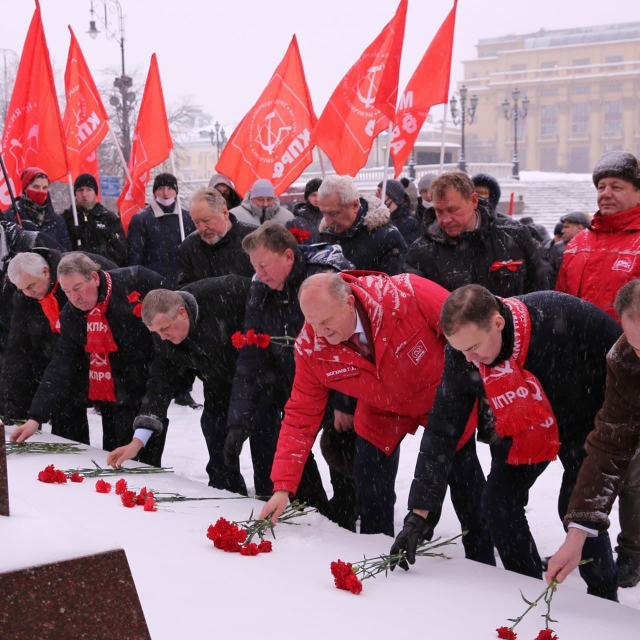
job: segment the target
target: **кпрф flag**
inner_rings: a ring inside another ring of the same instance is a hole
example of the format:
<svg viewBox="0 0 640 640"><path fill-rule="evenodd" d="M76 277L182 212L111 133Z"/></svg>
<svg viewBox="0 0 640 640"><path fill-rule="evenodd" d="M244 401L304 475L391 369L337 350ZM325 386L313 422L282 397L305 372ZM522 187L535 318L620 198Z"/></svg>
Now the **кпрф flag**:
<svg viewBox="0 0 640 640"><path fill-rule="evenodd" d="M74 181L80 173L93 171L84 171L89 167L97 169L97 160L95 151L108 132L108 116L88 67L70 25L71 39L65 76L66 107L63 122L69 168Z"/></svg>
<svg viewBox="0 0 640 640"><path fill-rule="evenodd" d="M276 196L282 194L312 161L311 131L317 122L305 76L296 36L294 35L287 51L262 94L234 131L216 165L216 170L232 179L238 192L244 195L258 178L266 178L274 184Z"/></svg>
<svg viewBox="0 0 640 640"><path fill-rule="evenodd" d="M36 0L36 8L28 31L18 69L1 141L2 153L13 192L17 196L21 188L20 174L26 167L38 167L49 176L51 182L66 176L68 171L62 123L50 60L42 23L40 7ZM11 205L9 190L2 175L0 177L0 206L5 208Z"/></svg>
<svg viewBox="0 0 640 640"><path fill-rule="evenodd" d="M401 173L423 124L432 106L448 102L453 40L457 5L456 0L452 9L438 31L410 80L400 100L394 121L395 125L391 136L390 154L393 159L396 177Z"/></svg>
<svg viewBox="0 0 640 640"><path fill-rule="evenodd" d="M132 183L127 179L125 186L117 202L122 224L126 234L132 216L145 208L146 187L152 169L163 162L169 155L173 147L165 106L156 55L151 56L151 62L139 111L128 167L132 179Z"/></svg>
<svg viewBox="0 0 640 640"><path fill-rule="evenodd" d="M389 121L394 121L398 89L399 70L405 27L408 0L402 0L395 15L347 73L335 90L319 119L313 134L315 142L327 154L337 174L354 176L366 163L375 137L388 126Z"/></svg>

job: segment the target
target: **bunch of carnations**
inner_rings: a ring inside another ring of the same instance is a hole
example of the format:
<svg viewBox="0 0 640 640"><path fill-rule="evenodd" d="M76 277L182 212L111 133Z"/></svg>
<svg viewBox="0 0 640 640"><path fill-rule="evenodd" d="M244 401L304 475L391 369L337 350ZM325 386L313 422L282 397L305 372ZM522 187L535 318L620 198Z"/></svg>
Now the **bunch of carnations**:
<svg viewBox="0 0 640 640"><path fill-rule="evenodd" d="M67 483L67 479L75 483L79 483L83 481L83 477L76 473L73 473L69 475L63 471L55 469L54 464L49 465L43 470L38 473L38 480L45 483L52 484L62 484Z"/></svg>
<svg viewBox="0 0 640 640"><path fill-rule="evenodd" d="M295 342L295 338L288 336L271 336L267 334L260 333L256 334L254 329L251 329L245 334L237 330L231 337L232 345L239 350L246 346L257 346L265 350L271 343L286 347L293 347Z"/></svg>
<svg viewBox="0 0 640 640"><path fill-rule="evenodd" d="M514 619L508 619L508 621L513 623L510 627L502 626L496 629L497 637L503 640L517 640L517 634L514 630L527 614L542 601L547 605L547 611L542 616L545 620L545 628L540 631L534 640L558 640L558 636L554 632L549 625L558 621L551 618L551 603L558 584L554 579L544 591L534 601L529 601L520 590L520 595L528 607L521 616ZM579 566L589 563L593 559L588 559L580 561Z"/></svg>
<svg viewBox="0 0 640 640"><path fill-rule="evenodd" d="M390 555L384 554L374 558L364 558L360 563L349 563L338 560L331 563L331 572L334 578L335 586L339 589L349 591L354 594L359 595L362 591L362 581L374 577L383 572L387 575L389 570L406 561L406 551L402 549L399 553ZM416 556L425 557L439 557L445 559L450 558L443 553L434 552L435 549L452 544L465 533L463 533L444 541L440 541L440 538L432 541L423 543L416 551Z"/></svg>
<svg viewBox="0 0 640 640"><path fill-rule="evenodd" d="M142 314L142 303L140 302L141 294L137 291L133 291L128 297L128 302L134 305L132 309L132 312L136 317L141 318Z"/></svg>
<svg viewBox="0 0 640 640"><path fill-rule="evenodd" d="M121 497L122 505L128 508L132 508L138 505L143 506L145 511L153 512L157 511L155 498L153 492L149 491L144 487L137 493L128 489L127 482L123 477L115 483L115 493ZM98 493L110 493L112 488L111 484L101 479L96 482L95 488Z"/></svg>
<svg viewBox="0 0 640 640"><path fill-rule="evenodd" d="M288 230L295 238L298 244L302 244L307 241L311 237L311 233L298 227L292 227Z"/></svg>

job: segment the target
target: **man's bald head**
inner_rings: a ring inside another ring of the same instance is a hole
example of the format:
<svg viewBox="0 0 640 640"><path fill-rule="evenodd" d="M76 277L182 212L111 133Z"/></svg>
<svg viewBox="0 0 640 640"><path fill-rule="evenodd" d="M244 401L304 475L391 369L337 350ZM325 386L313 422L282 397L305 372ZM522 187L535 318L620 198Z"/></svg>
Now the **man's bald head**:
<svg viewBox="0 0 640 640"><path fill-rule="evenodd" d="M331 344L337 344L350 338L355 330L356 322L355 299L348 284L338 274L330 273L323 273L311 276L304 281L300 288L298 295L301 309L305 317L306 322L310 324L318 336L323 337Z"/></svg>

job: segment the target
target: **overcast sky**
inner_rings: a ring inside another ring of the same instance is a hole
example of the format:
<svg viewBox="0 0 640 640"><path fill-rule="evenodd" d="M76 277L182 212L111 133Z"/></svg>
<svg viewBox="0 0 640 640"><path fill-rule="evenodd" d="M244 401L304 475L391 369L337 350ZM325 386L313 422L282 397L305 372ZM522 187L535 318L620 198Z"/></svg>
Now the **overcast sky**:
<svg viewBox="0 0 640 640"><path fill-rule="evenodd" d="M316 112L320 114L336 85L348 69L394 14L400 0L121 0L126 23L125 45L127 72L139 71L145 78L151 53L157 53L167 105L178 103L185 94L228 128L238 122L257 99L285 52L293 33L297 34L308 83ZM460 0L453 53L452 86L463 77L462 60L475 58L477 39L531 31L640 21L640 5L628 0L514 0ZM71 25L97 82L101 82L104 68L120 66L119 45L101 33L94 41L86 32L89 26L90 0L41 0L45 32L54 66L59 69L60 92L69 43L67 24ZM409 0L400 85L402 90L452 5L454 0ZM0 0L3 18L0 22L0 47L21 51L34 7L32 0ZM104 9L101 0L94 0L94 5L103 17Z"/></svg>

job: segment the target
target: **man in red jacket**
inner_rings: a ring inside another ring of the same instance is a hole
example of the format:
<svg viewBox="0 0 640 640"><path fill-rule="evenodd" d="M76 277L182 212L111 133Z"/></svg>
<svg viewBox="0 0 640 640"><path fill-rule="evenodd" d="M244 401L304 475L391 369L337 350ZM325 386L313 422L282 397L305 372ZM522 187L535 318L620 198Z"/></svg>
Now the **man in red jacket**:
<svg viewBox="0 0 640 640"><path fill-rule="evenodd" d="M598 209L592 220L592 226L576 235L566 247L556 286L557 290L586 300L596 305L620 322L614 308L615 297L622 286L640 276L640 170L637 159L631 152L613 151L604 154L599 160L593 172L593 180L597 190ZM636 559L640 543L640 528L637 524L640 512L640 483L635 479L640 478L640 454L631 461L628 475L619 496L619 511L621 527L617 549L620 587L634 586L634 577L638 570Z"/></svg>
<svg viewBox="0 0 640 640"><path fill-rule="evenodd" d="M286 406L271 476L274 483L274 495L262 511L261 519L273 513L274 523L287 505L289 495L295 493L303 467L321 423L330 388L358 399L353 425L357 435L354 468L357 506L361 517L361 533L382 533L393 535L395 493L394 489L401 440L426 422L443 370L445 341L439 325L439 314L447 294L446 290L426 279L407 274L390 277L384 274L361 272L345 272L338 274L318 274L307 279L300 288L299 301L306 321L296 341L296 371L291 396ZM470 532L464 539L467 557L490 563L494 561L492 546L480 519L480 493L484 484L484 477L476 455L472 424L468 426L459 443L456 463L449 479L454 504L463 528ZM430 532L430 523L425 523L425 538Z"/></svg>

